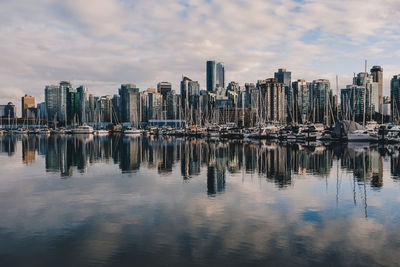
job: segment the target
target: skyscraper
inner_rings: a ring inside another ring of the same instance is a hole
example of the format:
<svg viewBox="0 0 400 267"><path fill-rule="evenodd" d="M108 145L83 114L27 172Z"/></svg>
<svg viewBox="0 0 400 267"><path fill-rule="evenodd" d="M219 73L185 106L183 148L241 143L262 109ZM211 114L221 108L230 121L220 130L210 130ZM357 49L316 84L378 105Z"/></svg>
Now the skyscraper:
<svg viewBox="0 0 400 267"><path fill-rule="evenodd" d="M312 117L314 122L319 122L324 123L329 127L331 120L329 114L330 106L332 103L331 98L332 100L332 91L330 87L330 83L329 80L323 79L319 79L312 82L311 91L311 95L310 97L312 110L313 112Z"/></svg>
<svg viewBox="0 0 400 267"><path fill-rule="evenodd" d="M383 103L383 68L380 66L373 66L371 70L371 74L373 78L373 82L377 82L378 84L378 93L379 105L382 105Z"/></svg>
<svg viewBox="0 0 400 267"><path fill-rule="evenodd" d="M133 84L122 84L120 90L119 88L120 102L120 117L122 122L138 122L140 119L140 98L139 89Z"/></svg>
<svg viewBox="0 0 400 267"><path fill-rule="evenodd" d="M225 74L224 63L222 62L220 62L216 64L216 87L225 88Z"/></svg>
<svg viewBox="0 0 400 267"><path fill-rule="evenodd" d="M4 118L8 118L9 117L11 119L16 117L16 107L12 102L8 102L8 104L6 105L0 105L0 117Z"/></svg>
<svg viewBox="0 0 400 267"><path fill-rule="evenodd" d="M46 113L46 118L48 122L52 122L55 118L57 116L58 106L58 86L56 85L49 85L45 87L45 93Z"/></svg>
<svg viewBox="0 0 400 267"><path fill-rule="evenodd" d="M283 83L279 83L277 78L270 78L265 80L261 80L257 82L257 87L260 91L260 95L258 99L258 104L259 114L258 116L260 121L273 121L282 123L286 122L287 113L285 91L285 87Z"/></svg>
<svg viewBox="0 0 400 267"><path fill-rule="evenodd" d="M391 115L393 120L395 120L399 121L400 119L400 74L398 75L394 75L392 79L391 80L391 93L390 97L391 101Z"/></svg>
<svg viewBox="0 0 400 267"><path fill-rule="evenodd" d="M57 105L57 117L59 122L63 124L65 124L67 120L67 97L69 90L73 88L72 87L71 83L67 81L61 81L59 85L57 98L58 96Z"/></svg>
<svg viewBox="0 0 400 267"><path fill-rule="evenodd" d="M286 71L286 69L282 68L277 70L279 71L277 72L275 72L274 76L277 80L280 83L284 84L285 90L286 99L287 107L287 111L289 116L289 120L293 120L292 117L293 104L291 98L292 98L291 83L291 72Z"/></svg>
<svg viewBox="0 0 400 267"><path fill-rule="evenodd" d="M210 92L214 92L215 90L216 85L215 68L215 61L207 61L206 66L206 81L207 91Z"/></svg>
<svg viewBox="0 0 400 267"><path fill-rule="evenodd" d="M310 89L311 85L310 83L300 79L296 81L295 80L292 84L293 94L293 102L294 106L293 119L296 122L306 123L309 119L310 105Z"/></svg>
<svg viewBox="0 0 400 267"><path fill-rule="evenodd" d="M22 110L22 118L27 118L27 110L30 108L35 108L35 98L32 96L26 95L25 93L25 97L24 95L21 99L22 106L21 104Z"/></svg>
<svg viewBox="0 0 400 267"><path fill-rule="evenodd" d="M87 101L88 101L87 97L88 93L88 89L85 86L81 85L83 86L79 86L76 90L79 96L78 111L78 118L80 123L85 123L87 120Z"/></svg>

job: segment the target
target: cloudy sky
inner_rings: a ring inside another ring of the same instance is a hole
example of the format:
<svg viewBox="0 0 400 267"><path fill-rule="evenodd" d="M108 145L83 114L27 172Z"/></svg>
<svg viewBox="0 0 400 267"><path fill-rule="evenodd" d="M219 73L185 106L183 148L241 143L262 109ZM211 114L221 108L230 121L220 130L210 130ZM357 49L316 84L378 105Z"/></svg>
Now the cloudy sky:
<svg viewBox="0 0 400 267"><path fill-rule="evenodd" d="M0 28L0 104L12 101L18 104L21 96L26 93L36 96L39 101L43 100L44 86L63 80L71 80L75 86L83 84L88 86L90 91L99 95L114 94L121 83L134 83L141 89L153 87L160 81L171 81L178 93L180 80L183 74L199 81L205 88L205 62L209 59L225 62L227 82L233 80L241 84L271 77L274 71L282 67L292 71L292 79L302 78L309 80L328 77L335 89L335 75L339 74L339 87L349 83L354 72L364 71L364 60L368 59L368 69L373 65L381 65L384 69L384 93L389 94L389 79L394 74L400 73L400 19L400 0L252 0L123 0L59 0L23 0L7 1L0 1L0 17L2 21Z"/></svg>

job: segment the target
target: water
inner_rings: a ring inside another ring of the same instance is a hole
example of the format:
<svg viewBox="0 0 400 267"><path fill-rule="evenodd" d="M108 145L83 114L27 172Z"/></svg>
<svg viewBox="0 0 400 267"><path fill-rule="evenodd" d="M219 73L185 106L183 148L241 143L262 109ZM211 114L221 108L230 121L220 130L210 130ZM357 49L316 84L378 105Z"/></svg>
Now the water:
<svg viewBox="0 0 400 267"><path fill-rule="evenodd" d="M122 138L116 137L2 136L0 140L0 266L7 266L265 266L398 266L400 242L400 156L397 148L362 145L317 146L279 145L274 143L208 142L203 140Z"/></svg>

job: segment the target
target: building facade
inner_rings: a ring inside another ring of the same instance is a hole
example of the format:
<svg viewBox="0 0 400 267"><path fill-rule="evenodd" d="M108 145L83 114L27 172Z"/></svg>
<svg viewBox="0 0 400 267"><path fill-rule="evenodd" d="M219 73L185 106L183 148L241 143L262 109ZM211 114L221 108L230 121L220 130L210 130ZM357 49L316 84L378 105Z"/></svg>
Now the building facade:
<svg viewBox="0 0 400 267"><path fill-rule="evenodd" d="M35 97L24 94L26 95L21 98L21 104L22 110L21 115L22 113L22 118L28 118L27 110L31 108L35 108L36 107L35 102Z"/></svg>

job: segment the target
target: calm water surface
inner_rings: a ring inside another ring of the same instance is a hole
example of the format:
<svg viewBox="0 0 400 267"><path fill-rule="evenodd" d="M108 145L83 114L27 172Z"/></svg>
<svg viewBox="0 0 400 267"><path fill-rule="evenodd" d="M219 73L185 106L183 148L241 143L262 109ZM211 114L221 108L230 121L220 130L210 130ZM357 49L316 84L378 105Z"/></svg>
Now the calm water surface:
<svg viewBox="0 0 400 267"><path fill-rule="evenodd" d="M273 143L207 142L203 140L127 138L123 137L55 136L48 137L28 136L2 136L0 140L0 266L7 266L283 266L400 266L400 156L397 148L362 145L316 146L282 145Z"/></svg>

